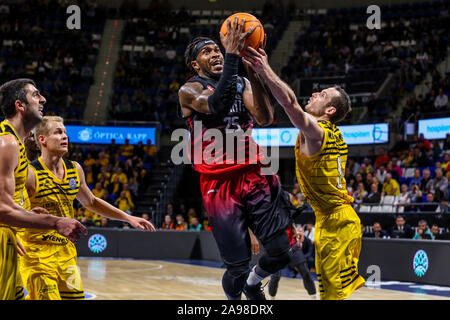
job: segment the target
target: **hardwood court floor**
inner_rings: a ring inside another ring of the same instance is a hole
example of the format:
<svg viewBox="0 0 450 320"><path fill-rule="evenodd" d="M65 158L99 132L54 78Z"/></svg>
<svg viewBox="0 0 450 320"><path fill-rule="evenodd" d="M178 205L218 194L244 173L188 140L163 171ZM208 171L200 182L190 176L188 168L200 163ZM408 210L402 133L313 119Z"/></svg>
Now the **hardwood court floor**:
<svg viewBox="0 0 450 320"><path fill-rule="evenodd" d="M85 292L95 296L95 299L104 300L221 300L225 298L221 285L221 280L224 269L163 261L149 260L86 259L80 258L78 262ZM406 292L362 287L351 296L349 300L450 300L446 297L420 294ZM282 277L280 282L277 296L277 300L310 300L300 279L293 279Z"/></svg>

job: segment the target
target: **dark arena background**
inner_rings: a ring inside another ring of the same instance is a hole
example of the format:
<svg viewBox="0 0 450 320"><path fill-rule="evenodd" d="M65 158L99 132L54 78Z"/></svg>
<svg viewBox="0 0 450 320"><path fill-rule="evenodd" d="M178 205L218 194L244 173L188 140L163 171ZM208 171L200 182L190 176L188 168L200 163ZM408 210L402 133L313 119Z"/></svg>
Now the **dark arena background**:
<svg viewBox="0 0 450 320"><path fill-rule="evenodd" d="M450 108L449 1L356 1L195 0L21 1L3 0L0 5L0 84L22 77L33 79L46 100L44 114L63 116L70 143L68 158L82 164L88 185L94 194L131 215L145 218L155 224L156 232L139 231L124 222L110 220L82 208L78 201L74 202L76 218L89 229L77 243L78 261L86 299L101 300L226 300L221 284L224 265L210 228L200 192L200 175L188 164L175 161L173 151L182 141L174 132L188 128L179 113L178 90L191 77L183 59L189 41L198 36L211 37L219 43L219 29L225 18L236 12L249 12L260 20L267 35L266 49L271 67L294 91L301 106L305 105L313 92L338 84L349 94L353 111L338 125L348 146L348 158L345 174L348 192L356 199L352 205L360 218L363 237L358 271L366 280L366 285L351 296L350 300L450 300L450 211L448 206L450 186ZM296 180L294 148L298 133L283 110L272 96L275 108L274 121L268 128L255 125L252 136L270 155L284 190L288 191L295 206L302 206L305 200ZM276 300L310 300L299 274L288 268L284 268ZM312 246L308 254L308 265L318 287L314 259L314 212L308 204L294 223L304 228L304 237ZM402 220L409 232L398 231ZM246 76L242 64L238 73Z"/></svg>

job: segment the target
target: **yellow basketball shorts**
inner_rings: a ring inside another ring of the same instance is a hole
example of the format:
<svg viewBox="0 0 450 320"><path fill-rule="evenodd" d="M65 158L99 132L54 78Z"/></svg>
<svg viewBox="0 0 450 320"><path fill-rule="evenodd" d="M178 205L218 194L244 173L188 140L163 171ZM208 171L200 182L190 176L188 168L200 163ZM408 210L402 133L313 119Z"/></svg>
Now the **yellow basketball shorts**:
<svg viewBox="0 0 450 320"><path fill-rule="evenodd" d="M24 284L28 294L26 300L84 300L84 293L80 273L77 264L77 252L74 244L70 242L64 245L58 244L45 244L23 241L22 242L27 252L20 260L20 268Z"/></svg>
<svg viewBox="0 0 450 320"><path fill-rule="evenodd" d="M348 298L355 290L365 285L365 280L358 274L358 263L361 250L361 240L362 236L361 231L360 220L353 208L349 205L343 205L333 210L331 213L316 212L315 239L315 262L321 300L340 300Z"/></svg>
<svg viewBox="0 0 450 320"><path fill-rule="evenodd" d="M0 226L0 300L24 300L24 290L21 276L19 270L16 236L13 230L6 226Z"/></svg>

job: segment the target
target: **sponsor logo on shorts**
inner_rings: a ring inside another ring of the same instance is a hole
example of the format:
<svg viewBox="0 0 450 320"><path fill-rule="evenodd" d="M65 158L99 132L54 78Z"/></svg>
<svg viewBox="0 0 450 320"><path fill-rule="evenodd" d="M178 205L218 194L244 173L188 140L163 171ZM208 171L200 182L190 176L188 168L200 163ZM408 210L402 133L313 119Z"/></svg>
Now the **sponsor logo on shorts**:
<svg viewBox="0 0 450 320"><path fill-rule="evenodd" d="M50 293L55 292L57 288L56 285L57 284L51 284L53 285L49 285L45 286L39 290L39 293L42 294L46 294Z"/></svg>
<svg viewBox="0 0 450 320"><path fill-rule="evenodd" d="M68 239L63 237L58 237L54 235L48 234L50 235L43 235L42 238L43 241L50 241L59 243L63 244L67 244L68 243Z"/></svg>

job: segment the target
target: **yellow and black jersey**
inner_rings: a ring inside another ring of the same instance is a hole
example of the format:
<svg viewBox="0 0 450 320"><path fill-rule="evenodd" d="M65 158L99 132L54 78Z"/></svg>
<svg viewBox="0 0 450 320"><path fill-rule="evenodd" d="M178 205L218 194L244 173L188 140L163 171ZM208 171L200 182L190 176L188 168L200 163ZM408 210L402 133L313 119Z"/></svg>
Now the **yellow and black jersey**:
<svg viewBox="0 0 450 320"><path fill-rule="evenodd" d="M347 204L354 201L352 197L348 195L344 176L346 163L348 154L348 148L339 129L335 125L328 121L318 121L319 125L324 129L324 136L321 149L314 155L308 156L303 155L300 151L300 133L295 147L296 167L296 173L299 185L306 199L315 211L326 212L343 204Z"/></svg>
<svg viewBox="0 0 450 320"><path fill-rule="evenodd" d="M74 218L75 214L73 203L78 193L80 186L80 180L75 162L62 158L65 173L64 178L61 180L54 175L45 165L40 156L38 159L30 163L33 169L36 180L35 192L30 198L31 206L45 208L49 214L60 217ZM51 243L67 244L68 239L59 234L54 230L47 230L27 229L23 235L24 241Z"/></svg>
<svg viewBox="0 0 450 320"><path fill-rule="evenodd" d="M19 159L18 166L16 167L14 172L15 182L14 201L25 209L30 211L30 203L28 195L25 186L26 181L28 172L28 166L29 162L27 156L24 144L22 142L19 138L13 127L5 120L0 123L0 135L5 135L9 134L13 135L17 142L19 146Z"/></svg>

